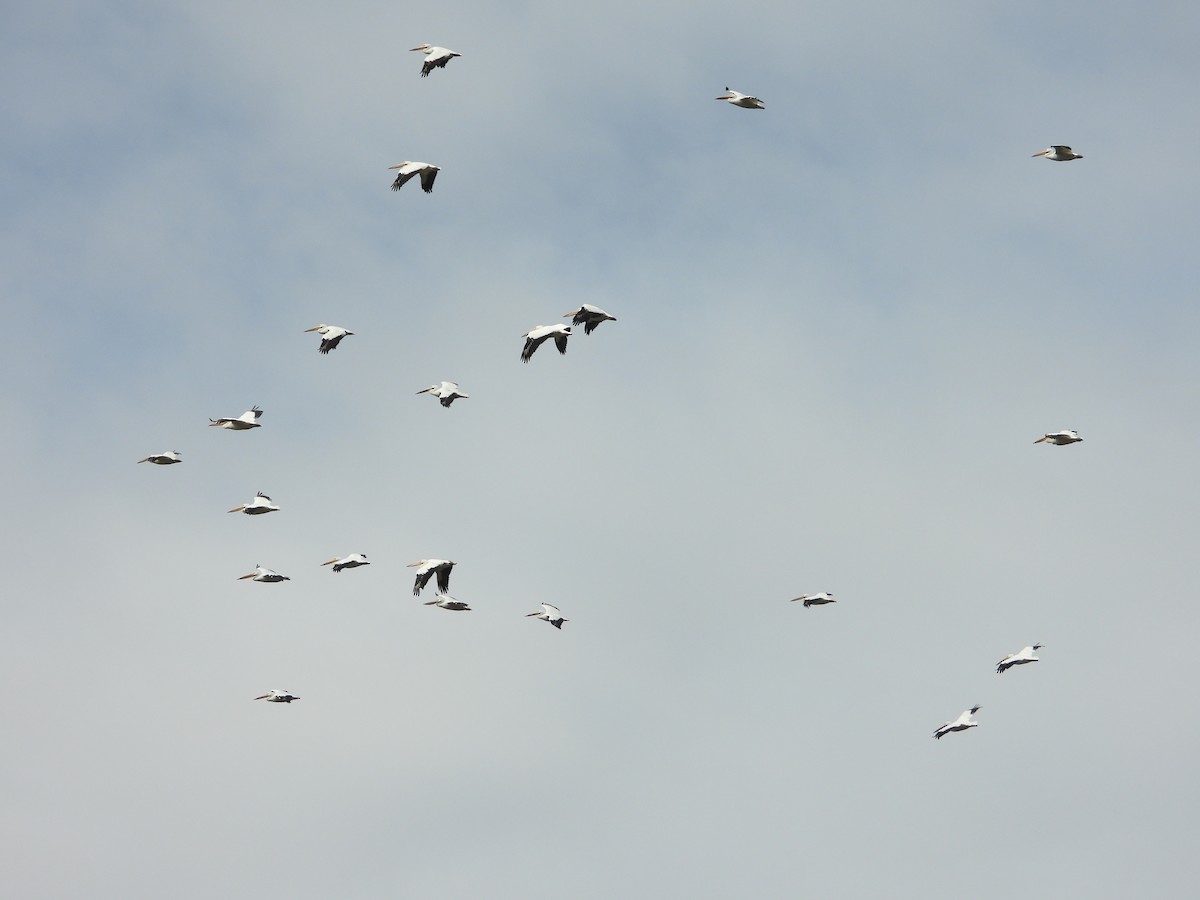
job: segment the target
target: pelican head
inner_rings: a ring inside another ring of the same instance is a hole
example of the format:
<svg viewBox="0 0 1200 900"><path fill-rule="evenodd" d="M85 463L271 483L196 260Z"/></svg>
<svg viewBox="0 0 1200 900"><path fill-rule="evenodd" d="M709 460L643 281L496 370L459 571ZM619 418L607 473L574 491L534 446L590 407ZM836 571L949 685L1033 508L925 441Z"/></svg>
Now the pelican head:
<svg viewBox="0 0 1200 900"><path fill-rule="evenodd" d="M416 51L420 51L424 52L432 48L432 46L426 43L410 49L410 52Z"/></svg>
<svg viewBox="0 0 1200 900"><path fill-rule="evenodd" d="M227 511L230 513L232 513L244 511L246 509L246 505L244 504L236 507Z"/></svg>

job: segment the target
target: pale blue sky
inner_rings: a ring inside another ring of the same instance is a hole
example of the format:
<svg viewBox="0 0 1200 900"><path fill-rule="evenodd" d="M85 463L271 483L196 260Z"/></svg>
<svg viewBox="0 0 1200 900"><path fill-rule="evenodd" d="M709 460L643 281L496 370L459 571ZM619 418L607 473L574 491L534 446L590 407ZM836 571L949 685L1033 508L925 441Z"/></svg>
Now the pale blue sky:
<svg viewBox="0 0 1200 900"><path fill-rule="evenodd" d="M1195 888L1198 724L1188 716L1194 639L1196 312L1196 11L1193 5L854 3L635 4L447 3L432 11L380 3L64 3L9 5L0 39L5 134L0 140L0 284L11 335L4 349L9 580L3 602L5 884L15 897L214 898L1003 897L1023 887L1051 897L1188 897ZM520 365L521 334L585 302L620 318ZM451 593L475 607L462 615L420 605L405 564L427 556L456 559ZM391 191L388 166L412 158L442 166L434 192ZM464 54L423 80L414 46L426 41ZM321 321L356 331L326 358L303 330ZM933 728L977 702L980 728L933 742ZM260 404L262 429L230 434L206 423ZM446 378L472 396L447 410L415 391ZM994 661L1038 640L1044 661L995 676ZM266 518L225 514L261 489L283 508ZM726 85L764 98L761 113L712 101ZM1069 427L1086 438L1076 447L1032 446L1039 434ZM545 600L572 620L560 631L523 615ZM258 562L293 578L280 586L237 581ZM374 565L333 576L321 561L364 552ZM1053 142L1086 155L1066 165L1030 157ZM789 598L822 589L839 603L806 611ZM275 686L304 698L288 707L250 701ZM133 463L170 448L186 463L162 469Z"/></svg>

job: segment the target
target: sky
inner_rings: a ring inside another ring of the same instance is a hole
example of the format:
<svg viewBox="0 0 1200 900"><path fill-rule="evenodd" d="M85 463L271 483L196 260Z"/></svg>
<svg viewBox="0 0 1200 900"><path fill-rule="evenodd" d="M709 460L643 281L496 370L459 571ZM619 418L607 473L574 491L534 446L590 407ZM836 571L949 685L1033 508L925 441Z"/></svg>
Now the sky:
<svg viewBox="0 0 1200 900"><path fill-rule="evenodd" d="M4 356L6 586L1 601L5 892L26 898L369 898L856 897L1191 897L1196 881L1199 725L1192 715L1195 570L1198 198L1195 4L862 2L810 4L451 2L420 9L376 2L9 4L0 36L0 287L10 335ZM522 334L587 302L618 318L520 364ZM451 593L473 611L450 613L412 597L410 561L452 558ZM415 158L442 167L433 192L391 191L388 166ZM424 80L412 47L428 41L463 54ZM306 329L324 321L356 332L326 357ZM979 728L934 742L933 729L977 703ZM262 428L241 433L206 426L258 404ZM996 675L996 660L1038 641L1042 661ZM471 396L446 410L419 389L452 380ZM226 514L259 490L282 508L265 517ZM713 102L726 86L764 98L763 112ZM277 586L237 580L260 563L292 578ZM364 552L373 565L333 575L322 561ZM1030 158L1054 142L1085 154L1070 164ZM545 601L562 608L563 630L524 616ZM1033 439L1076 428L1084 442L1052 448ZM790 598L824 589L838 602L807 610ZM251 701L272 687L301 697L289 706ZM158 468L135 461L170 448L184 464Z"/></svg>

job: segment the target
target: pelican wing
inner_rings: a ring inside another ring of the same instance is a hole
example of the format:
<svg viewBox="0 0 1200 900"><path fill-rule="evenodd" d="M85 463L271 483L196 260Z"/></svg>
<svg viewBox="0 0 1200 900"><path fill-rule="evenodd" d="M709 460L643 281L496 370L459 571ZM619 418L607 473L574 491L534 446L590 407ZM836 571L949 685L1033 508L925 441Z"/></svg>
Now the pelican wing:
<svg viewBox="0 0 1200 900"><path fill-rule="evenodd" d="M320 344L319 351L322 354L327 354L338 346L341 340L348 334L344 332L332 337L323 338Z"/></svg>
<svg viewBox="0 0 1200 900"><path fill-rule="evenodd" d="M431 193L433 185L439 170L437 167L430 166L422 170L420 174L421 180L421 186L424 192ZM444 66L445 60L440 64Z"/></svg>
<svg viewBox="0 0 1200 900"><path fill-rule="evenodd" d="M400 190L403 185L418 174L417 170L405 172L402 168L398 173L391 187L394 192Z"/></svg>
<svg viewBox="0 0 1200 900"><path fill-rule="evenodd" d="M444 565L437 568L436 572L437 578L437 588L439 593L445 594L448 590L448 582L453 565Z"/></svg>
<svg viewBox="0 0 1200 900"><path fill-rule="evenodd" d="M528 336L521 355L521 359L523 363L528 363L533 354L542 343L551 336L549 333L536 337Z"/></svg>
<svg viewBox="0 0 1200 900"><path fill-rule="evenodd" d="M427 77L434 68L444 68L449 60L462 54L442 48L433 48L432 50L426 51L427 55L423 63L421 77Z"/></svg>
<svg viewBox="0 0 1200 900"><path fill-rule="evenodd" d="M560 354L565 354L567 349L568 335L564 334L554 334L554 340Z"/></svg>
<svg viewBox="0 0 1200 900"><path fill-rule="evenodd" d="M428 570L422 569L417 571L413 592L414 596L418 596L422 590L433 576L434 570L430 569Z"/></svg>

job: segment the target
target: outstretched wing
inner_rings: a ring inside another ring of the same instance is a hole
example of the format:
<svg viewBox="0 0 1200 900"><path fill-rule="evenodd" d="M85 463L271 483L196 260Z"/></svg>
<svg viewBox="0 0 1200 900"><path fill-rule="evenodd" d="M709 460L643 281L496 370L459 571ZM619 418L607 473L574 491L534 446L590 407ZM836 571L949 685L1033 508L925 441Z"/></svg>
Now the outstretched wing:
<svg viewBox="0 0 1200 900"><path fill-rule="evenodd" d="M408 181L417 175L417 171L412 171L405 173L402 169L397 175L397 176L391 187L392 191L397 191Z"/></svg>
<svg viewBox="0 0 1200 900"><path fill-rule="evenodd" d="M527 363L540 344L546 340L550 335L547 334L537 338L527 337L523 350L521 354L521 359L523 363Z"/></svg>
<svg viewBox="0 0 1200 900"><path fill-rule="evenodd" d="M427 584L433 575L433 570L427 571L419 571L416 577L413 592L414 596L419 596L420 592Z"/></svg>

